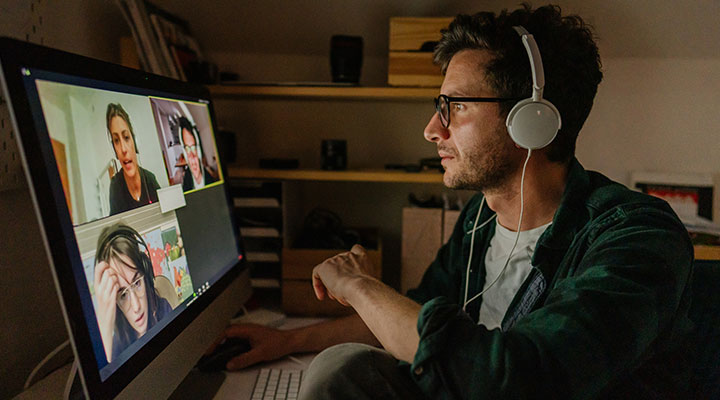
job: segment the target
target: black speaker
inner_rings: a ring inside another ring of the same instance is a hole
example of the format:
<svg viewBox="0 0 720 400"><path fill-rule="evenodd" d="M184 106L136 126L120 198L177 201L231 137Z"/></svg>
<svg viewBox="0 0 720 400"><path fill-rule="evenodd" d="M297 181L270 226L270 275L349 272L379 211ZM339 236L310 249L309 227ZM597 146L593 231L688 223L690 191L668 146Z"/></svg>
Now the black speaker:
<svg viewBox="0 0 720 400"><path fill-rule="evenodd" d="M330 54L332 82L359 83L361 69L363 58L363 41L362 37L341 35L335 35L331 37Z"/></svg>
<svg viewBox="0 0 720 400"><path fill-rule="evenodd" d="M321 150L321 161L322 169L327 170L345 170L347 167L347 152L346 141L337 139L333 140L323 140Z"/></svg>

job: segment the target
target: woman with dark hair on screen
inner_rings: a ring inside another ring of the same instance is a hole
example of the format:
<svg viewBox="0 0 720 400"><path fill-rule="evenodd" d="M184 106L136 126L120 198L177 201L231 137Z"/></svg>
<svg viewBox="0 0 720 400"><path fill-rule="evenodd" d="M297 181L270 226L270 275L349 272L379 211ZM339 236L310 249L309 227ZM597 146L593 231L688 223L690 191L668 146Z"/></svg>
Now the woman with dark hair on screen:
<svg viewBox="0 0 720 400"><path fill-rule="evenodd" d="M172 310L169 302L158 294L155 288L153 270L146 243L136 230L126 225L116 224L103 230L98 239L94 277L94 289L97 301L96 313L106 357L109 363L132 343L144 334Z"/></svg>
<svg viewBox="0 0 720 400"><path fill-rule="evenodd" d="M137 156L138 152L136 137L129 116L120 104L110 103L107 107L106 115L107 133L112 144L115 155L120 164L122 173L118 172L111 179L109 192L110 210L110 216L115 214L158 201L157 191L160 187L153 173L139 166Z"/></svg>

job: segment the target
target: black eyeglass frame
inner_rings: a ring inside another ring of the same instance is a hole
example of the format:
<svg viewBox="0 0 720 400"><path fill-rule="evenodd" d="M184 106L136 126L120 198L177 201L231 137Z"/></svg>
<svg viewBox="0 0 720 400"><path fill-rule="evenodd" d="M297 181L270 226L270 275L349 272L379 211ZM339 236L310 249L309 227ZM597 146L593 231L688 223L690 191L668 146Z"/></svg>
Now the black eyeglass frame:
<svg viewBox="0 0 720 400"><path fill-rule="evenodd" d="M450 104L454 102L495 102L497 103L511 101L518 101L523 98L508 98L486 97L453 97L442 94L435 98L434 97L435 111L439 114L441 123L444 128L448 128L450 124ZM443 98L447 105L447 114L445 119L440 108L440 99Z"/></svg>

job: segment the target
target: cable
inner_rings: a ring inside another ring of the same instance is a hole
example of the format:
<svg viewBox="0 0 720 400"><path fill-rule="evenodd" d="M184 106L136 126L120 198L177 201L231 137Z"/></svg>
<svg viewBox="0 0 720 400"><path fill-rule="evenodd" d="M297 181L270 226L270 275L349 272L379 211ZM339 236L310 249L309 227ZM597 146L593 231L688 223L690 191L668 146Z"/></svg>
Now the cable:
<svg viewBox="0 0 720 400"><path fill-rule="evenodd" d="M32 371L25 382L23 390L27 390L30 386L35 376L46 363L66 347L69 345L69 339L62 343L53 350L41 361L38 364Z"/></svg>
<svg viewBox="0 0 720 400"><path fill-rule="evenodd" d="M71 369L71 370L68 376L63 394L63 399L67 400L70 399L70 395L75 377L78 370L78 363L77 359L74 359Z"/></svg>
<svg viewBox="0 0 720 400"><path fill-rule="evenodd" d="M504 273L507 267L518 242L521 230L521 227L524 210L524 181L527 165L531 156L531 149L528 149L527 157L524 163L521 177L520 190L520 200L521 200L517 231L516 237L513 245L509 253L505 263L501 271L491 284L479 293L472 297L471 299L467 300L467 295L469 283L469 277L470 263L472 259L475 229L473 228L471 240L471 245L466 277L465 300L463 306L463 311L466 311L467 305L484 294L486 292L497 282ZM476 225L479 218L479 211L476 220Z"/></svg>
<svg viewBox="0 0 720 400"><path fill-rule="evenodd" d="M472 260L473 254L475 232L480 228L484 226L496 217L496 214L491 217L478 227L477 225L479 220L480 215L485 202L485 197L483 196L481 203L477 212L476 217L473 228L471 231L466 232L466 234L471 234L471 242L468 262L466 270L466 281L464 297L464 302L463 311L465 311L465 307L468 294L470 268Z"/></svg>

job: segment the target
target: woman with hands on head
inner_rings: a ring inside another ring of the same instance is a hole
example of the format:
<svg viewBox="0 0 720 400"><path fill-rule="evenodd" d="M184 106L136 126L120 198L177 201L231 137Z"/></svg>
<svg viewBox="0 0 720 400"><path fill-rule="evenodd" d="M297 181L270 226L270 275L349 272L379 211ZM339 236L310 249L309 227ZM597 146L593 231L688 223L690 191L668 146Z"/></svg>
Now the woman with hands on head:
<svg viewBox="0 0 720 400"><path fill-rule="evenodd" d="M108 364L133 342L143 335L172 309L167 300L159 296L155 289L152 265L147 253L148 249L145 242L137 231L127 225L115 224L103 230L98 239L94 277L94 285L97 302L95 311Z"/></svg>

